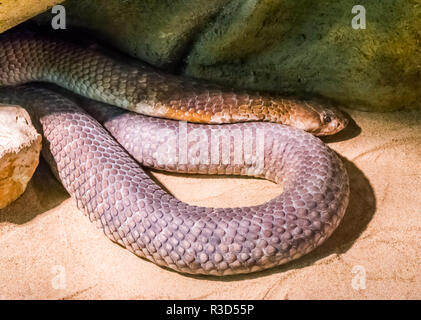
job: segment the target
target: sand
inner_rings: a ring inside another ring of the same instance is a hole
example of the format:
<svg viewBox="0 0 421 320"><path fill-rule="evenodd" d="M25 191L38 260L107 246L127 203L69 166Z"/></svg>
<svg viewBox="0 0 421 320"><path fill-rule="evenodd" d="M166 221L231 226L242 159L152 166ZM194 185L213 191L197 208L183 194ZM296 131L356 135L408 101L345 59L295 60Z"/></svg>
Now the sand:
<svg viewBox="0 0 421 320"><path fill-rule="evenodd" d="M344 158L351 182L351 198L345 217L330 239L313 252L293 262L259 273L221 278L183 275L157 266L136 256L110 241L76 207L74 202L52 175L46 164L42 161L25 193L13 204L0 212L0 298L11 299L284 299L421 299L420 257L421 249L421 111L413 111L390 113L369 113L347 110L354 121L342 134L324 140ZM269 199L281 192L280 187L268 181L245 178L203 177L153 173L177 198L192 204L211 206L225 206L257 204Z"/></svg>

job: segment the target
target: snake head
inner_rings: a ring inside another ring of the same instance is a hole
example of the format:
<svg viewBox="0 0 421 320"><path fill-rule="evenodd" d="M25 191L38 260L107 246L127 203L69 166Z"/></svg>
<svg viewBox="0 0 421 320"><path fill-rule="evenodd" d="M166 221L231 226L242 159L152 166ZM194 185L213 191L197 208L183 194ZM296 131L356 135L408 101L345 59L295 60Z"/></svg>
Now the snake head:
<svg viewBox="0 0 421 320"><path fill-rule="evenodd" d="M320 113L320 119L321 125L320 130L315 135L332 135L344 129L348 125L348 120L340 110L336 109L327 109Z"/></svg>
<svg viewBox="0 0 421 320"><path fill-rule="evenodd" d="M312 102L310 103L300 103L296 108L295 112L296 117L294 117L292 125L309 132L317 136L321 136L332 135L340 131L346 127L348 123L348 120L340 110L332 106Z"/></svg>

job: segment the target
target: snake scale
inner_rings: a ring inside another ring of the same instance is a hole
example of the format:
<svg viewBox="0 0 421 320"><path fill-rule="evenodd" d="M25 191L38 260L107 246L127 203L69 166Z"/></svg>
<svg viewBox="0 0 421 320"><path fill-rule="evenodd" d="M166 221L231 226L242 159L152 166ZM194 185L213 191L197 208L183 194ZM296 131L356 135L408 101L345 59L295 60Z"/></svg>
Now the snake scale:
<svg viewBox="0 0 421 320"><path fill-rule="evenodd" d="M0 35L0 88L0 102L20 104L27 107L44 138L43 154L55 173L80 208L113 240L139 256L179 272L220 276L260 271L295 259L311 251L332 234L344 215L349 200L349 186L347 173L339 156L314 135L334 134L347 124L340 111L316 103L291 100L265 94L238 92L192 80L165 74L145 64L122 57L98 46L84 46L77 43L30 33L9 33ZM226 208L206 208L183 203L164 190L145 173L139 164L169 171L205 174L234 174L265 178L284 185L282 194L264 204L248 207ZM80 103L96 120L79 106L73 99L36 84L10 87L32 81L52 82L74 92L97 101L85 100Z"/></svg>

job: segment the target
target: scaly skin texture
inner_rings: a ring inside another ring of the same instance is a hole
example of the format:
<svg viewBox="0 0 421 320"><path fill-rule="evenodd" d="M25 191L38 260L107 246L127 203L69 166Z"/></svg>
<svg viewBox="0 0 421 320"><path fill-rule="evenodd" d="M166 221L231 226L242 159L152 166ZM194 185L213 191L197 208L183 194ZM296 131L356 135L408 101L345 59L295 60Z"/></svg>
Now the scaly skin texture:
<svg viewBox="0 0 421 320"><path fill-rule="evenodd" d="M145 64L109 51L97 45L88 45L26 32L8 32L0 36L0 86L15 85L33 81L42 81L54 83L86 97L150 116L200 123L220 124L253 121L262 121L286 124L302 129L317 135L331 135L341 130L347 125L347 120L339 110L319 104L315 101L302 101L282 98L278 96L253 92L236 92L229 89L163 73Z"/></svg>
<svg viewBox="0 0 421 320"><path fill-rule="evenodd" d="M88 103L85 108L95 113L120 143L119 145L100 124L69 99L41 87L0 88L0 101L28 106L44 137L44 155L67 190L93 222L97 223L109 238L141 257L180 272L195 274L225 275L254 272L282 264L306 254L322 243L336 228L343 216L348 203L349 193L348 177L341 161L336 154L319 139L301 130L282 125L258 122L214 126L186 123L186 132L180 131L180 122L143 116L96 103ZM187 205L167 193L150 178L120 144L143 164L160 169L196 173L241 174L263 177L283 184L283 193L269 202L257 206L237 208L207 208ZM224 162L224 145L216 147L211 134L235 136L228 142L228 161ZM203 158L197 163L197 141L202 141ZM235 149L243 145L243 157L235 157ZM192 156L182 157L182 148ZM185 136L187 143L182 143L181 135ZM175 147L175 157L171 151Z"/></svg>

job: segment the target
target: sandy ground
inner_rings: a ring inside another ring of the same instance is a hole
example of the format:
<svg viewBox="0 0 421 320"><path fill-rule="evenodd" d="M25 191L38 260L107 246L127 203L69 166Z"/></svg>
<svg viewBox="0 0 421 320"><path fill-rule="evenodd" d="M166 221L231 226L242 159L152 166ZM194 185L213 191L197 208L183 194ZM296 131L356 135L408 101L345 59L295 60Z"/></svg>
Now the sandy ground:
<svg viewBox="0 0 421 320"><path fill-rule="evenodd" d="M42 162L24 195L9 207L0 211L0 298L9 299L189 299L359 299L374 298L421 299L421 275L420 270L421 238L421 111L382 114L349 111L355 122L338 136L326 140L344 159L351 181L351 199L345 218L330 239L318 249L296 261L267 271L249 275L221 278L188 276L164 269L138 257L107 239L76 207L74 202L53 177L46 164ZM279 186L267 181L245 178L206 177L186 176L162 173L153 173L177 198L192 204L211 206L249 205L264 202L282 191Z"/></svg>

